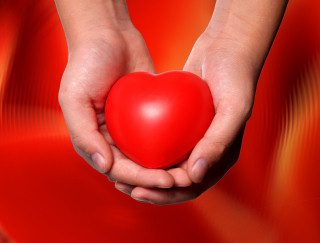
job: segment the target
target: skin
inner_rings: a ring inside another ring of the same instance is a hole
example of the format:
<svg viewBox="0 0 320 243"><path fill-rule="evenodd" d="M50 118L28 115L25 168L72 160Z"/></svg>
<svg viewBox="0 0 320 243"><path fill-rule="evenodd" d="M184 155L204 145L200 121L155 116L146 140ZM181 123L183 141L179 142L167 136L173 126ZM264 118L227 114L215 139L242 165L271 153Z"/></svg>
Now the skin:
<svg viewBox="0 0 320 243"><path fill-rule="evenodd" d="M104 103L108 92L115 80L128 73L138 71L156 72L142 37L131 23L124 0L103 0L71 0L67 1L55 0L65 30L69 49L69 61L62 79L59 95L59 100L75 149L88 163L115 182L115 187L136 200L161 205L183 202L195 199L218 182L237 161L239 157L244 129L252 111L257 83L264 63L281 22L288 2L287 0L260 0L258 5L256 0L217 0L214 13L208 26L195 44L183 70L195 73L207 82L212 94L216 115L206 133L193 150L189 158L174 168L167 170L146 169L129 160L115 146L107 131L104 118Z"/></svg>

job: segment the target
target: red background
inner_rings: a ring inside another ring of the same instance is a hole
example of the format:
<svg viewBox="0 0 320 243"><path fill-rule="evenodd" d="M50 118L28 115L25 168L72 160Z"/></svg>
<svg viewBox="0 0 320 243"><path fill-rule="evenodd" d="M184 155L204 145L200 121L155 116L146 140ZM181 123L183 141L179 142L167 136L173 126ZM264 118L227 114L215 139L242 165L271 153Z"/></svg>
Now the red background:
<svg viewBox="0 0 320 243"><path fill-rule="evenodd" d="M139 203L114 189L113 184L86 164L74 151L57 100L60 79L67 61L67 49L63 31L53 1L45 0L11 0L0 3L0 242L103 242L107 241L122 242L132 241L153 242L320 242L320 181L319 177L320 117L320 2L315 0L306 1L300 0L291 1L281 28L266 63L259 82L253 115L248 123L239 162L216 186L192 202L162 207ZM158 72L181 69L196 39L206 27L214 8L213 0L188 1L184 0L128 0L128 7L133 22L143 34Z"/></svg>

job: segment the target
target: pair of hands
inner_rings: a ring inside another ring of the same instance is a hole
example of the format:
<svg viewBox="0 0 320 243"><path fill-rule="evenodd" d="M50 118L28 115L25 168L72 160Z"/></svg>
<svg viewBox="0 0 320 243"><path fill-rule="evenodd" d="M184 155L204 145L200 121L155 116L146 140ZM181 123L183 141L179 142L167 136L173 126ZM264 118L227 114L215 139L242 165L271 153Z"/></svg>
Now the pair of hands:
<svg viewBox="0 0 320 243"><path fill-rule="evenodd" d="M236 162L239 156L245 125L250 116L253 104L257 78L257 73L246 60L240 43L236 43L222 35L215 35L208 29L202 34L195 44L183 70L194 73L202 78L207 82L212 94L216 114L209 128L204 136L194 148L189 158L175 167L165 170L144 168L127 158L115 145L108 132L105 121L104 107L107 95L113 84L121 77L129 73L140 71L155 73L155 69L142 36L132 25L124 29L108 28L97 33L93 31L86 33L87 38L73 47L69 54L69 60L62 79L59 95L59 100L71 137L76 152L98 171L107 175L110 181L115 182L115 187L138 201L144 201L160 205L177 203L195 199L205 191L217 183Z"/></svg>

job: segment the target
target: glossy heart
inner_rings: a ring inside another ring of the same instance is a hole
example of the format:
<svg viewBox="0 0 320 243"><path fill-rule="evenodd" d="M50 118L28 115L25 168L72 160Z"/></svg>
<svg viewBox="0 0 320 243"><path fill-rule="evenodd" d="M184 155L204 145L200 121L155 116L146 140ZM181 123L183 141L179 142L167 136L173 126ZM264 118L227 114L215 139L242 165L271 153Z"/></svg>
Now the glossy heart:
<svg viewBox="0 0 320 243"><path fill-rule="evenodd" d="M214 115L214 110L212 97L208 85L200 78L192 73L180 71L172 71L157 75L141 72L131 73L119 79L112 87L107 97L105 109L107 129L118 148L129 158L135 162L147 168L168 168L188 158L193 148L203 136L211 123Z"/></svg>

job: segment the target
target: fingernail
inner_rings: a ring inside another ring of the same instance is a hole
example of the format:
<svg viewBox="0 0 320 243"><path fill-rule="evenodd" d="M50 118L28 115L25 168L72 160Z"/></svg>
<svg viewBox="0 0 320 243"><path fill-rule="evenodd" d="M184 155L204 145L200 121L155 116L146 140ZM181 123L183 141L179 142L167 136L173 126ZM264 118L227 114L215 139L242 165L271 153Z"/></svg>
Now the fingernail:
<svg viewBox="0 0 320 243"><path fill-rule="evenodd" d="M209 167L209 166L205 159L201 158L197 160L192 169L192 174L194 182L198 183L202 181Z"/></svg>
<svg viewBox="0 0 320 243"><path fill-rule="evenodd" d="M97 170L102 173L105 173L105 168L106 166L104 158L98 153L96 153L92 155L93 167Z"/></svg>

